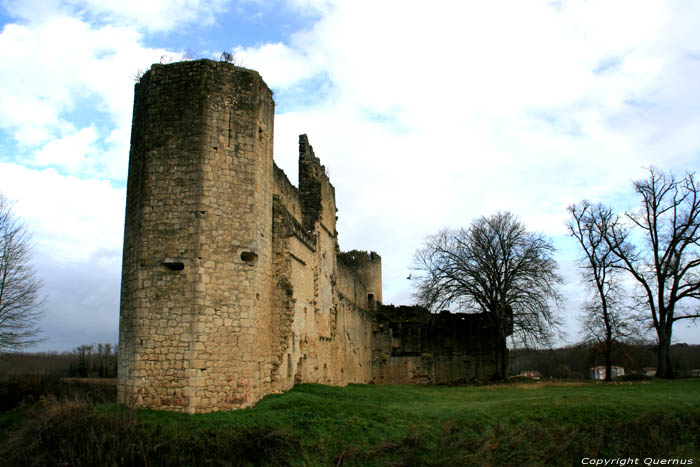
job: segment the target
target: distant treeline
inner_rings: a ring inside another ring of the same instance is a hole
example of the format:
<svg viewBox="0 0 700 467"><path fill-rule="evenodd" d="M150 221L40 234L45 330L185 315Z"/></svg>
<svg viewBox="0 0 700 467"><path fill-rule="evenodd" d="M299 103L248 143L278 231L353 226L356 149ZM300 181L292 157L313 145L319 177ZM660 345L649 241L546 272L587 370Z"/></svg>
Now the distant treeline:
<svg viewBox="0 0 700 467"><path fill-rule="evenodd" d="M69 352L15 353L0 355L0 375L40 374L67 377L94 377L115 378L117 374L117 354L115 345L107 344L80 345ZM588 378L589 368L604 364L602 350L588 344L578 344L564 348L532 350L515 349L510 351L510 374L515 375L526 370L537 370L545 377L583 379ZM624 367L626 373L641 372L643 368L655 368L657 360L656 347L654 343L618 343L613 354L613 364ZM676 344L671 347L671 356L674 373L680 377L693 376L692 370L700 370L700 345Z"/></svg>
<svg viewBox="0 0 700 467"><path fill-rule="evenodd" d="M588 378L590 368L599 365L604 365L602 349L588 344L577 344L568 347L553 349L527 350L519 349L511 350L510 357L510 374L516 375L525 370L533 370L538 371L545 377L583 379ZM655 368L657 364L656 344L651 343L616 343L613 353L613 365L624 366L626 374L641 372L643 368ZM671 348L671 362L674 373L677 377L688 377L694 375L692 370L700 369L700 345L674 344Z"/></svg>
<svg viewBox="0 0 700 467"><path fill-rule="evenodd" d="M116 346L111 344L80 345L69 352L12 353L0 354L0 375L12 375L35 374L68 377L117 378L117 357Z"/></svg>

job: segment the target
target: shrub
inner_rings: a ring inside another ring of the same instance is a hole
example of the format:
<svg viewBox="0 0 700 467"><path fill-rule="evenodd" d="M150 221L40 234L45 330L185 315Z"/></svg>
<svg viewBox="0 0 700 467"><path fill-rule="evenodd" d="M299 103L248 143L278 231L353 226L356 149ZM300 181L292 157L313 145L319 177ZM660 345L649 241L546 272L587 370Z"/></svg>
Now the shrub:
<svg viewBox="0 0 700 467"><path fill-rule="evenodd" d="M20 376L12 375L0 379L0 411L7 411L23 405L32 405L47 397L53 397L57 399L79 399L95 403L116 402L116 384L112 382L67 381L57 376L45 375L24 375Z"/></svg>
<svg viewBox="0 0 700 467"><path fill-rule="evenodd" d="M145 465L144 458L147 453L141 439L138 427L133 418L128 412L107 418L97 413L88 403L75 399L65 399L60 401L50 397L44 399L44 403L29 410L18 430L11 434L0 453L6 464L19 466L30 465L53 466L74 465Z"/></svg>
<svg viewBox="0 0 700 467"><path fill-rule="evenodd" d="M264 465L283 466L290 465L289 459L301 457L301 445L298 438L282 430L261 426L244 427L222 426L218 428L190 426L185 430L172 430L159 423L149 425L138 420L136 412L126 409L103 409L97 412L94 406L78 398L58 400L52 397L45 397L41 402L26 410L25 417L0 448L0 456L5 465L22 466L95 466L202 465Z"/></svg>

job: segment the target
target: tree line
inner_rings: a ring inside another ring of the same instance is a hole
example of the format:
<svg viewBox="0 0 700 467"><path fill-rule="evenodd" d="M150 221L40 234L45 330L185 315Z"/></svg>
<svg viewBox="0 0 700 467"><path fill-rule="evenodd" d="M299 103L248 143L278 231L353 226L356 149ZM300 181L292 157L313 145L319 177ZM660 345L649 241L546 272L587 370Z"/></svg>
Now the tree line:
<svg viewBox="0 0 700 467"><path fill-rule="evenodd" d="M582 342L577 344L554 349L515 349L510 352L510 375L514 376L529 370L537 370L545 378L589 379L589 369L595 366L604 365L605 358L599 348L586 342ZM642 373L645 368L656 367L657 359L657 353L656 344L651 341L628 341L614 346L612 352L613 361L625 368L625 374ZM697 377L697 371L700 367L700 345L678 344L672 344L671 363L674 375L681 377Z"/></svg>
<svg viewBox="0 0 700 467"><path fill-rule="evenodd" d="M681 320L696 320L700 314L700 192L692 172L677 180L674 175L652 167L647 178L632 183L639 200L639 210L619 213L609 206L584 200L569 207L568 231L580 247L579 268L589 293L582 319L586 344L600 351L606 368L606 379L610 380L614 349L623 346L627 339L652 328L656 334L655 348L657 376L672 378L671 348L673 325ZM414 254L415 296L417 303L437 312L445 308L463 312L485 312L498 334L499 377L507 378L507 341L509 337L518 348L551 347L553 337L561 323L556 312L561 308L562 298L557 289L563 279L558 275L552 241L540 234L529 232L518 218L509 211L475 219L467 228L443 230L427 238L424 245Z"/></svg>
<svg viewBox="0 0 700 467"><path fill-rule="evenodd" d="M70 351L60 352L43 352L27 353L17 352L0 354L0 375L42 374L63 377L117 378L117 357L116 346L108 343L100 344L80 345Z"/></svg>

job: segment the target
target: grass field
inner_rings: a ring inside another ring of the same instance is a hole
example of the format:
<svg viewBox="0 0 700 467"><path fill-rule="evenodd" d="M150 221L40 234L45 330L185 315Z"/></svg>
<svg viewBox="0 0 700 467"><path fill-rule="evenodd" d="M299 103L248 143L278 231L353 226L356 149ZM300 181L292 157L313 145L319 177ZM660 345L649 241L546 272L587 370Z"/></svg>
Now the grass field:
<svg viewBox="0 0 700 467"><path fill-rule="evenodd" d="M700 380L653 381L640 383L605 384L583 383L528 383L473 387L352 385L344 388L305 384L285 394L268 396L253 409L190 416L156 411L130 411L113 404L90 405L76 400L61 403L48 400L28 408L5 412L1 420L4 431L0 456L18 465L468 465L581 465L581 459L637 458L639 463L665 460L700 463Z"/></svg>

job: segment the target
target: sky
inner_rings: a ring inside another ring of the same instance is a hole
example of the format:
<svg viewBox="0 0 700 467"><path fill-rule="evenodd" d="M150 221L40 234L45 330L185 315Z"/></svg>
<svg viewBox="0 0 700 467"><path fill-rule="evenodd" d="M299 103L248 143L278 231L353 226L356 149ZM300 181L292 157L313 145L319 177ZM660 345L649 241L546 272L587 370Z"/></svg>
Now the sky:
<svg viewBox="0 0 700 467"><path fill-rule="evenodd" d="M382 256L384 303L411 304L411 256L428 236L443 228L467 226L477 217L503 211L514 212L529 230L543 233L555 243L566 302L560 311L565 323L561 346L579 341L578 318L584 293L576 263L578 250L566 231L567 206L585 199L612 205L621 212L638 208L631 181L644 178L650 165L680 175L700 168L700 2L691 0L485 1L241 0L0 0L0 192L15 202L15 212L33 234L33 263L47 297L40 326L43 341L29 351L69 350L80 344L118 341L119 298L126 185L134 78L154 64L190 57L218 59L223 51L234 52L237 64L257 70L276 95L275 161L297 185L297 137L305 132L335 185L340 249L375 250ZM700 328L680 322L674 326L674 342L700 343Z"/></svg>

